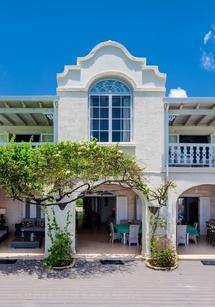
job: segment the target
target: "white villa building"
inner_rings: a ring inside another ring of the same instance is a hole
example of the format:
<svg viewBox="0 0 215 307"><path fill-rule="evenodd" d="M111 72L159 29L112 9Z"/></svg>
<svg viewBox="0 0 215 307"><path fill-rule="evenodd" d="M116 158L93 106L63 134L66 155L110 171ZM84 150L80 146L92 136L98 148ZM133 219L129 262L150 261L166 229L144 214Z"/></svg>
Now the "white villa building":
<svg viewBox="0 0 215 307"><path fill-rule="evenodd" d="M206 228L206 221L215 218L215 98L208 97L170 98L166 97L166 74L159 72L158 66L148 66L145 58L134 57L123 45L113 41L107 41L96 45L87 56L77 58L77 64L65 66L62 73L57 74L57 83L56 96L36 96L0 97L0 144L6 144L15 133L17 142L28 139L33 135L33 145L38 145L45 142L58 142L66 140L89 140L93 136L102 144L118 143L121 149L133 155L145 169L145 177L150 187L156 187L166 180L174 180L177 189L169 191L167 218L168 237L177 245L176 230L178 224L195 225L200 236L197 244L191 243L184 247L179 247L179 253L215 254L215 248L205 242ZM100 246L107 253L126 253L137 251L136 246L128 247L120 243L109 243L108 233L102 232L108 222L112 218L116 224L123 220L131 221L136 220L142 220L142 247L140 252L147 255L148 247L147 204L141 196L128 189L120 189L116 186L104 187L103 192L97 195L86 195L84 199L84 212L83 222L85 226L85 231L79 233L75 211L75 204L68 206L68 210L73 210L73 226L71 230L73 235L73 240L77 253L101 253ZM15 229L15 225L24 218L41 218L43 213L25 204L15 204L1 190L0 195L0 212L5 215L6 223L9 227L9 239L0 243L0 254L9 252L22 254L22 249L9 248ZM99 214L99 219L92 219L92 212ZM31 249L32 254L40 253L38 249Z"/></svg>

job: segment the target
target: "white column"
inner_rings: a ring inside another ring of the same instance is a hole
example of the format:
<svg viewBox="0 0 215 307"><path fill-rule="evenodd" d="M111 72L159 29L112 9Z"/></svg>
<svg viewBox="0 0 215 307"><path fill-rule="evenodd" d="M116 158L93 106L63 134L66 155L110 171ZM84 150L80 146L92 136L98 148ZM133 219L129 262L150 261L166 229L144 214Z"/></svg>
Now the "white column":
<svg viewBox="0 0 215 307"><path fill-rule="evenodd" d="M53 137L54 143L57 143L58 141L58 102L56 99L53 103L54 107L53 118Z"/></svg>
<svg viewBox="0 0 215 307"><path fill-rule="evenodd" d="M176 212L177 198L173 193L169 192L168 196L167 205L167 238L170 240L174 247L176 247Z"/></svg>
<svg viewBox="0 0 215 307"><path fill-rule="evenodd" d="M75 225L76 221L75 210L75 202L72 202L66 206L64 210L61 210L58 205L52 207L48 207L48 214L52 214L51 208L55 209L54 210L57 222L61 229L64 229L66 222L68 211L71 213L71 222L68 229L71 235L72 241L71 247L73 252L75 253L75 239L76 241L75 230L76 226ZM47 215L46 217L45 236L45 256L49 255L48 254L48 249L50 248L51 244L51 243L50 239L48 235L48 226Z"/></svg>
<svg viewBox="0 0 215 307"><path fill-rule="evenodd" d="M142 201L142 207L143 205L142 212L142 248L142 253L145 257L149 257L150 255L150 234L149 217L148 204L147 200Z"/></svg>

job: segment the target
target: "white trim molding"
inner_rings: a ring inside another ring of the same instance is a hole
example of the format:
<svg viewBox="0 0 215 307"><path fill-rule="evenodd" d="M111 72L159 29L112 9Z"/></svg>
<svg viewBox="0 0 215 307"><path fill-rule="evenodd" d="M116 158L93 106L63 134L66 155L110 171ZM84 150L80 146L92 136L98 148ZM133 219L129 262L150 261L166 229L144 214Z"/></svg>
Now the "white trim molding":
<svg viewBox="0 0 215 307"><path fill-rule="evenodd" d="M110 46L118 49L122 51L125 56L132 62L140 63L142 71L152 71L156 76L157 77L164 80L166 79L166 74L164 73L159 72L158 66L147 66L146 63L146 58L144 57L136 57L130 54L130 52L123 45L119 43L114 41L109 40L100 43L95 46L89 53L89 54L83 57L78 57L77 60L77 64L75 65L68 65L64 66L64 71L60 73L57 74L57 80L61 80L60 79L65 77L70 71L80 70L81 68L81 64L93 58L99 50L103 48L110 47Z"/></svg>

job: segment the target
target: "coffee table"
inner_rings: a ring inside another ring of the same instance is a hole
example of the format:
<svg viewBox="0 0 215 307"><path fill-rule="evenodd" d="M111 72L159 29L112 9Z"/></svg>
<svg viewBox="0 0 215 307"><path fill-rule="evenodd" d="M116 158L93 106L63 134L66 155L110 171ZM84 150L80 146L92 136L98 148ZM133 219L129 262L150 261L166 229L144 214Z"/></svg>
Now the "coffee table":
<svg viewBox="0 0 215 307"><path fill-rule="evenodd" d="M41 245L42 238L40 237L35 237L33 241L29 239L31 238L29 237L16 237L15 239L11 241L11 247L14 248L39 248Z"/></svg>

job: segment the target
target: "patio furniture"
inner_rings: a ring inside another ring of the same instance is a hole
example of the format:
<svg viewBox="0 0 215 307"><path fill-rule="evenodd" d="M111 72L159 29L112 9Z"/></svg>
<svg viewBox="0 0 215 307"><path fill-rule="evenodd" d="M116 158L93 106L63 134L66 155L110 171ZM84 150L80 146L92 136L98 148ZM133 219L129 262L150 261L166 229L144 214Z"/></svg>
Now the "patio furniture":
<svg viewBox="0 0 215 307"><path fill-rule="evenodd" d="M129 233L127 237L128 237L128 241L130 247L131 244L135 244L139 245L139 225L132 224L130 225L129 226Z"/></svg>
<svg viewBox="0 0 215 307"><path fill-rule="evenodd" d="M120 224L128 224L128 220L120 220Z"/></svg>
<svg viewBox="0 0 215 307"><path fill-rule="evenodd" d="M142 223L142 221L140 220L134 220L132 224L139 225L143 224Z"/></svg>
<svg viewBox="0 0 215 307"><path fill-rule="evenodd" d="M198 223L194 223L194 226L187 225L188 240L190 240L190 239L194 241L195 243L196 245L197 243L197 237L199 237L199 233L197 229L198 225Z"/></svg>
<svg viewBox="0 0 215 307"><path fill-rule="evenodd" d="M13 240L11 242L11 248L40 248L42 241L42 237L36 237L36 235L32 241L30 238L30 236L24 237L17 237Z"/></svg>
<svg viewBox="0 0 215 307"><path fill-rule="evenodd" d="M7 239L8 237L8 235L9 231L8 226L0 226L0 242L1 242Z"/></svg>
<svg viewBox="0 0 215 307"><path fill-rule="evenodd" d="M213 245L214 247L215 243L215 220L213 219L210 220L206 222L207 230L206 240L208 243Z"/></svg>
<svg viewBox="0 0 215 307"><path fill-rule="evenodd" d="M118 235L123 237L123 241L122 239L124 246L126 243L126 234L129 234L129 224L117 224L115 225L114 225L116 229L116 231ZM141 235L142 233L142 225L138 225L139 229L138 227L138 234Z"/></svg>
<svg viewBox="0 0 215 307"><path fill-rule="evenodd" d="M27 234L33 233L38 236L44 236L45 234L45 219L39 218L25 218L19 223L15 224L15 229L16 229L15 233L18 238L19 235L20 237L22 233Z"/></svg>
<svg viewBox="0 0 215 307"><path fill-rule="evenodd" d="M182 245L187 246L189 241L188 240L188 236L189 236L187 232L187 225L177 225L176 229L177 231L176 237L177 245L184 244Z"/></svg>
<svg viewBox="0 0 215 307"><path fill-rule="evenodd" d="M117 233L115 232L113 223L111 221L110 226L110 239L111 243L114 243L115 240L117 240Z"/></svg>
<svg viewBox="0 0 215 307"><path fill-rule="evenodd" d="M210 242L214 247L215 245L215 224L212 224L211 227L211 233L210 238L211 236Z"/></svg>

